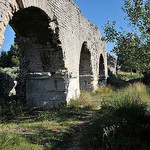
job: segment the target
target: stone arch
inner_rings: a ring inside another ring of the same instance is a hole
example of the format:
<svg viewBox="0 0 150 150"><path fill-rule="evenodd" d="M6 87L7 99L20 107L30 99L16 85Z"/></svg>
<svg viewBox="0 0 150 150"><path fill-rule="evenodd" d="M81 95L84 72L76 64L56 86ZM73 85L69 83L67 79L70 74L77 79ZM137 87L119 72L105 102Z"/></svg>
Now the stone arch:
<svg viewBox="0 0 150 150"><path fill-rule="evenodd" d="M106 48L106 42L101 39L101 35L98 28L92 24L84 17L79 9L72 0L67 0L63 1L59 0L57 2L53 0L1 0L0 9L0 45L2 44L4 32L7 25L9 21L16 33L16 41L19 46L21 54L20 59L21 78L23 81L21 86L28 87L23 89L27 90L26 92L27 102L29 106L44 107L54 107L60 102L67 102L71 99L79 96L80 91L79 86L79 66L80 48L83 41L88 41L88 45L91 45L87 49L89 50L90 62L93 62L89 65L90 71L92 65L92 70L87 75L83 74L84 80L87 84L84 89L87 90L98 87L97 86L99 63L99 55L100 51L103 54L105 63L105 73L107 78L107 62L105 54ZM29 16L33 15L29 22L24 24L22 22L28 19L24 16ZM27 29L23 31L23 26L24 26L24 30L27 26ZM32 28L28 28L29 24ZM24 25L21 26L19 26L21 23ZM31 13L35 11L35 14ZM22 89L23 93L25 93Z"/></svg>
<svg viewBox="0 0 150 150"><path fill-rule="evenodd" d="M17 0L12 0L14 1L6 1L1 3L0 8L0 14L1 12L0 21L0 47L1 47L4 41L5 36L4 38L4 36L5 30L7 26L8 25L10 20L12 19L13 13L19 10L19 6L17 2L15 1Z"/></svg>
<svg viewBox="0 0 150 150"><path fill-rule="evenodd" d="M102 54L100 54L99 63L99 85L100 85L104 84L106 80L105 73L105 65L104 58Z"/></svg>
<svg viewBox="0 0 150 150"><path fill-rule="evenodd" d="M39 8L35 7L27 7L29 8L22 9L14 13L14 14L10 23L16 34L16 42L19 46L21 51L23 52L23 56L26 55L27 57L25 58L27 63L23 65L23 70L25 70L29 72L41 72L39 71L49 72L53 74L57 72L63 68L64 68L63 56L62 51L60 44L59 37L59 30L56 23L58 22L56 20L52 21L44 11ZM56 26L52 28L51 29L52 24ZM34 59L30 58L34 56ZM21 66L22 68L22 63Z"/></svg>
<svg viewBox="0 0 150 150"><path fill-rule="evenodd" d="M27 8L21 9L13 13L12 18L9 23L14 30L16 34L15 42L18 44L20 52L20 80L18 83L18 93L25 98L28 106L35 107L54 107L58 105L58 103L66 101L66 88L65 90L66 84L65 79L66 77L64 67L63 53L62 52L61 43L59 39L59 30L56 16L53 21L43 10L37 7L32 6Z"/></svg>
<svg viewBox="0 0 150 150"><path fill-rule="evenodd" d="M92 91L93 89L93 84L92 86L93 78L92 64L91 59L91 53L88 48L87 43L88 42L84 42L81 49L80 57L79 72L79 76L80 90L88 91Z"/></svg>

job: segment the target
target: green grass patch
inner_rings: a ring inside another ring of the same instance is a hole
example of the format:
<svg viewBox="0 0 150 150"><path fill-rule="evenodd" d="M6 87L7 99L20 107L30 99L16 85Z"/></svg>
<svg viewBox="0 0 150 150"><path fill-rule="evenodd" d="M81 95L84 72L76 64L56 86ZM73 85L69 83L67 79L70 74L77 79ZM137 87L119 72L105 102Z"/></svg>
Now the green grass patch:
<svg viewBox="0 0 150 150"><path fill-rule="evenodd" d="M0 141L0 149L1 147L5 150L10 149L22 149L24 150L29 149L42 149L47 150L54 149L67 145L70 141L71 140L70 136L73 130L72 128L80 123L80 119L86 110L86 109L83 108L62 106L60 108L56 109L44 110L36 108L28 108L20 104L22 103L17 100L11 99L8 98L7 100L0 103L0 139L3 141ZM18 138L20 140L15 140Z"/></svg>
<svg viewBox="0 0 150 150"><path fill-rule="evenodd" d="M117 75L117 77L118 77L122 79L130 79L143 78L144 77L143 74L138 73L124 72L119 71Z"/></svg>
<svg viewBox="0 0 150 150"><path fill-rule="evenodd" d="M75 100L71 100L68 106L63 104L62 103L58 109L44 110L36 108L28 108L23 105L20 101L14 98L7 98L3 101L0 102L0 149L4 150L11 149L26 149L40 149L49 150L59 148L63 149L67 145L71 142L71 135L75 127L79 126L81 122L82 118L84 118L87 110L96 110L96 112L92 119L83 131L84 134L82 138L83 139L82 143L85 149L91 148L96 150L101 148L105 150L121 150L125 149L134 150L148 150L146 149L149 145L150 127L150 88L145 85L141 83L135 83L121 89L115 89L110 86L105 86L98 89L94 92L82 92L80 98ZM101 110L97 110L97 106L101 106Z"/></svg>
<svg viewBox="0 0 150 150"><path fill-rule="evenodd" d="M36 144L33 144L29 141L22 137L14 133L10 133L2 132L0 134L0 149L3 150L41 150L42 148L43 147Z"/></svg>

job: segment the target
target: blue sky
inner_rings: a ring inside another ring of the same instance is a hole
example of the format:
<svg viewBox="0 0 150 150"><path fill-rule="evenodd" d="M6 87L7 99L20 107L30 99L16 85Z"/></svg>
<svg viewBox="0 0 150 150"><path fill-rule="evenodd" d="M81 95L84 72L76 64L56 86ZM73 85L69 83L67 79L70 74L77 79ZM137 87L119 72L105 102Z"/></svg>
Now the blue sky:
<svg viewBox="0 0 150 150"><path fill-rule="evenodd" d="M110 19L110 21L116 21L117 25L116 26L117 29L119 29L119 27L123 27L125 30L129 31L129 28L127 24L128 24L126 20L124 20L124 17L127 15L121 10L121 6L123 6L123 0L73 0L79 7L84 16L94 24L99 27L100 31L103 36L105 36L101 27L105 25L108 19ZM8 50L10 49L10 45L14 43L14 32L9 25L7 26L5 33L5 40L1 48L1 49ZM113 48L113 44L109 43L107 45L107 52L111 52L109 51Z"/></svg>
<svg viewBox="0 0 150 150"><path fill-rule="evenodd" d="M128 25L128 21L123 19L126 17L126 14L122 11L121 7L123 6L124 2L124 0L74 0L74 1L79 7L83 15L84 16L92 22L90 23L92 23L99 27L100 31L103 36L105 36L105 34L103 32L102 26L104 26L107 22L108 18L112 23L112 21L116 21L116 27L119 31L120 27L122 27L127 31L131 31ZM108 43L107 46L107 52L110 52L113 47L113 43Z"/></svg>
<svg viewBox="0 0 150 150"><path fill-rule="evenodd" d="M6 51L10 49L10 45L14 44L14 36L15 34L12 28L8 25L5 31L5 35L4 33L5 39L1 48L1 51L2 49Z"/></svg>

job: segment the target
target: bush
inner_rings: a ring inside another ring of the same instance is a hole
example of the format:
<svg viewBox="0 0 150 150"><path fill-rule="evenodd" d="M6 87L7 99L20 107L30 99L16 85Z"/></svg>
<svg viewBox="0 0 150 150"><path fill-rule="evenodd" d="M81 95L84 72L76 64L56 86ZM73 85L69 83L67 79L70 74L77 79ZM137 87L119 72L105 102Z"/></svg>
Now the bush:
<svg viewBox="0 0 150 150"><path fill-rule="evenodd" d="M15 80L18 76L19 72L19 67L11 67L13 68L9 67L4 68L0 67L0 73L6 73L7 74Z"/></svg>
<svg viewBox="0 0 150 150"><path fill-rule="evenodd" d="M7 97L3 98L4 99L0 101L0 118L4 120L5 119L7 120L12 119L16 117L17 117L17 116L22 114L24 105L23 104L22 102L18 100L16 96L11 97L5 96Z"/></svg>

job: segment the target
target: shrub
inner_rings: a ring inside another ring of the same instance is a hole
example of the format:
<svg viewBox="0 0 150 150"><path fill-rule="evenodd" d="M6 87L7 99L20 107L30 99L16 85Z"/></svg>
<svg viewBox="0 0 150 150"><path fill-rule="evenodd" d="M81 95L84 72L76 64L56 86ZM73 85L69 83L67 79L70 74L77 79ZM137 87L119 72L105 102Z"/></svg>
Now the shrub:
<svg viewBox="0 0 150 150"><path fill-rule="evenodd" d="M13 68L8 67L4 68L0 67L0 73L5 73L12 77L14 80L18 77L19 71L19 67L11 67Z"/></svg>
<svg viewBox="0 0 150 150"><path fill-rule="evenodd" d="M3 100L0 101L0 118L3 119L8 119L6 120L12 119L18 116L19 115L21 115L23 111L23 107L24 107L22 102L17 99L16 96L12 97L10 97L6 96Z"/></svg>

